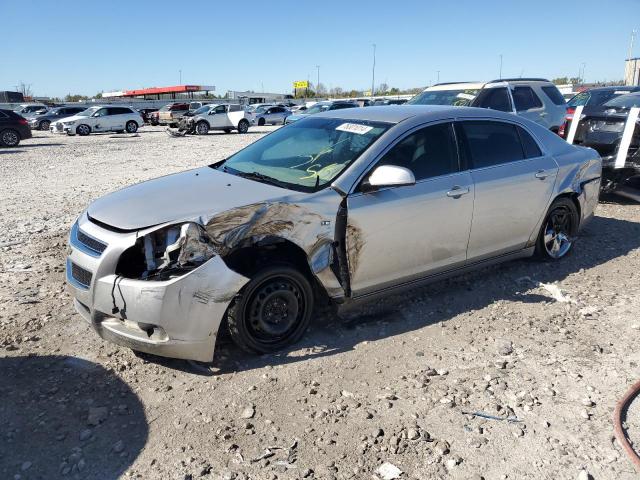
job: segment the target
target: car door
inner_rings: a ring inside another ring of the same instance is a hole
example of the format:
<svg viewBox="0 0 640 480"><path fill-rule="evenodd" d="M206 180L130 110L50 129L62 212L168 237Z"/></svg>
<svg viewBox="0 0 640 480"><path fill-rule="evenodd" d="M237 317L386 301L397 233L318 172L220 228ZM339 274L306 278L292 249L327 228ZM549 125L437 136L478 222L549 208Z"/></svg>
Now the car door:
<svg viewBox="0 0 640 480"><path fill-rule="evenodd" d="M549 128L546 112L542 101L530 86L524 86L511 86L511 93L513 100L516 113L521 116Z"/></svg>
<svg viewBox="0 0 640 480"><path fill-rule="evenodd" d="M209 117L208 115L209 123L211 128L225 128L231 125L228 119L226 105L219 105L212 108L209 112Z"/></svg>
<svg viewBox="0 0 640 480"><path fill-rule="evenodd" d="M93 132L101 132L108 131L109 120L108 117L108 109L105 107L97 110L91 117L87 118L87 122L91 128Z"/></svg>
<svg viewBox="0 0 640 480"><path fill-rule="evenodd" d="M107 110L109 111L108 117L108 129L111 131L118 131L125 130L125 124L129 117L133 113L129 109L121 107L111 107Z"/></svg>
<svg viewBox="0 0 640 480"><path fill-rule="evenodd" d="M465 263L473 208L473 184L469 172L461 171L455 137L451 121L417 128L400 138L370 169L363 181L379 165L394 165L409 168L416 178L416 185L388 188L366 193L358 190L347 198L348 229L346 239L353 296L359 296L393 285L410 282L433 273Z"/></svg>
<svg viewBox="0 0 640 480"><path fill-rule="evenodd" d="M524 248L549 203L559 168L554 159L541 148L528 131L519 125L503 121L489 120L463 120L456 123L461 150L469 167L475 190L473 221L469 238L468 261L475 261L515 251Z"/></svg>

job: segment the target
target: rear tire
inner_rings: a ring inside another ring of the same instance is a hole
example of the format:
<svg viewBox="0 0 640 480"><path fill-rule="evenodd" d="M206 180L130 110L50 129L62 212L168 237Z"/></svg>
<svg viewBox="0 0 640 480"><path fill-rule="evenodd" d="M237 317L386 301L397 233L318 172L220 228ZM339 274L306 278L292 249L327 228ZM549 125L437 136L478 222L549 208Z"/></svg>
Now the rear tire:
<svg viewBox="0 0 640 480"><path fill-rule="evenodd" d="M39 130L49 130L50 125L50 121L44 120L39 123Z"/></svg>
<svg viewBox="0 0 640 480"><path fill-rule="evenodd" d="M310 283L304 275L294 268L286 264L270 266L258 271L240 293L232 302L227 311L227 321L230 335L235 343L245 351L261 354L277 351L301 338L310 323L313 307L314 296Z"/></svg>
<svg viewBox="0 0 640 480"><path fill-rule="evenodd" d="M572 250L573 246L578 230L580 218L576 206L572 200L566 197L562 197L555 200L550 207L541 227L536 244L535 251L535 255L542 260L549 261L556 261L568 255Z"/></svg>
<svg viewBox="0 0 640 480"><path fill-rule="evenodd" d="M15 130L11 129L4 129L0 134L0 145L7 147L15 147L19 145L20 141L20 137L19 133Z"/></svg>
<svg viewBox="0 0 640 480"><path fill-rule="evenodd" d="M249 126L249 122L245 119L241 119L238 125L238 133L239 133L243 134L248 132Z"/></svg>
<svg viewBox="0 0 640 480"><path fill-rule="evenodd" d="M260 126L264 126L266 122L264 118L260 118L258 121L258 125Z"/></svg>
<svg viewBox="0 0 640 480"><path fill-rule="evenodd" d="M137 132L138 128L138 124L135 121L131 120L132 121L128 121L125 126L127 133L128 133L132 134Z"/></svg>
<svg viewBox="0 0 640 480"><path fill-rule="evenodd" d="M80 124L76 129L76 133L81 136L86 136L90 134L91 133L91 129L88 125L84 124Z"/></svg>
<svg viewBox="0 0 640 480"><path fill-rule="evenodd" d="M195 130L198 135L207 135L209 131L209 125L206 121L202 120L196 124Z"/></svg>

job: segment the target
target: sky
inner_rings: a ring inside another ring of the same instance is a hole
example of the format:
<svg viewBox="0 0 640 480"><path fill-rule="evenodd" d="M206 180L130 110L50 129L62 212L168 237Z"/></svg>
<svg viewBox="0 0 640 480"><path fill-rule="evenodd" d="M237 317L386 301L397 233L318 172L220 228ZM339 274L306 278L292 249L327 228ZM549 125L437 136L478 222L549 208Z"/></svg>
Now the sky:
<svg viewBox="0 0 640 480"><path fill-rule="evenodd" d="M0 0L0 29L11 48L4 42L0 71L0 90L11 90L22 82L30 86L34 95L62 97L67 94L93 95L98 92L180 84L180 69L183 84L215 85L218 95L230 90L290 92L293 80L317 80L316 64L320 66L320 82L329 88L368 90L372 82L373 44L376 44L375 82L404 89L448 81L490 80L499 77L500 54L503 60L502 77L536 76L549 78L577 76L584 63L585 81L621 80L633 28L639 30L632 56L640 56L640 0L432 1L256 1L233 2L157 0L151 1Z"/></svg>

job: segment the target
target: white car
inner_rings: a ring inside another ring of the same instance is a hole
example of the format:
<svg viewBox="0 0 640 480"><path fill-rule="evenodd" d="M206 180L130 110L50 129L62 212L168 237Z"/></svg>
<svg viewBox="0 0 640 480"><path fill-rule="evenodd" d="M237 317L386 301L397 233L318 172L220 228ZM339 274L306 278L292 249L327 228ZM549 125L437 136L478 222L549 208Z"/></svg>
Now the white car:
<svg viewBox="0 0 640 480"><path fill-rule="evenodd" d="M77 134L82 136L102 132L135 133L144 123L141 114L130 107L114 106L97 106L89 108L78 114L51 123L50 130L53 133L66 133L69 135L73 135Z"/></svg>

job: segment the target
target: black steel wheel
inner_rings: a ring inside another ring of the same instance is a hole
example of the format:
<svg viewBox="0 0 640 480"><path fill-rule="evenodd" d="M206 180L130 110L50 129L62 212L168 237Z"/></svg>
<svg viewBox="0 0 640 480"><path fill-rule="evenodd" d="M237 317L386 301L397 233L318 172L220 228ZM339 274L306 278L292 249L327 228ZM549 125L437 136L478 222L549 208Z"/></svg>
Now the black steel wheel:
<svg viewBox="0 0 640 480"><path fill-rule="evenodd" d="M578 229L579 223L579 216L578 211L573 201L568 198L559 198L553 202L549 210L541 228L536 245L536 254L541 258L548 260L558 260L569 254L572 249Z"/></svg>
<svg viewBox="0 0 640 480"><path fill-rule="evenodd" d="M296 269L286 265L278 265L265 268L256 274L237 297L233 300L227 312L227 320L230 334L235 343L244 350L254 353L265 353L277 351L301 338L308 326L313 309L313 292L310 284L306 277Z"/></svg>

